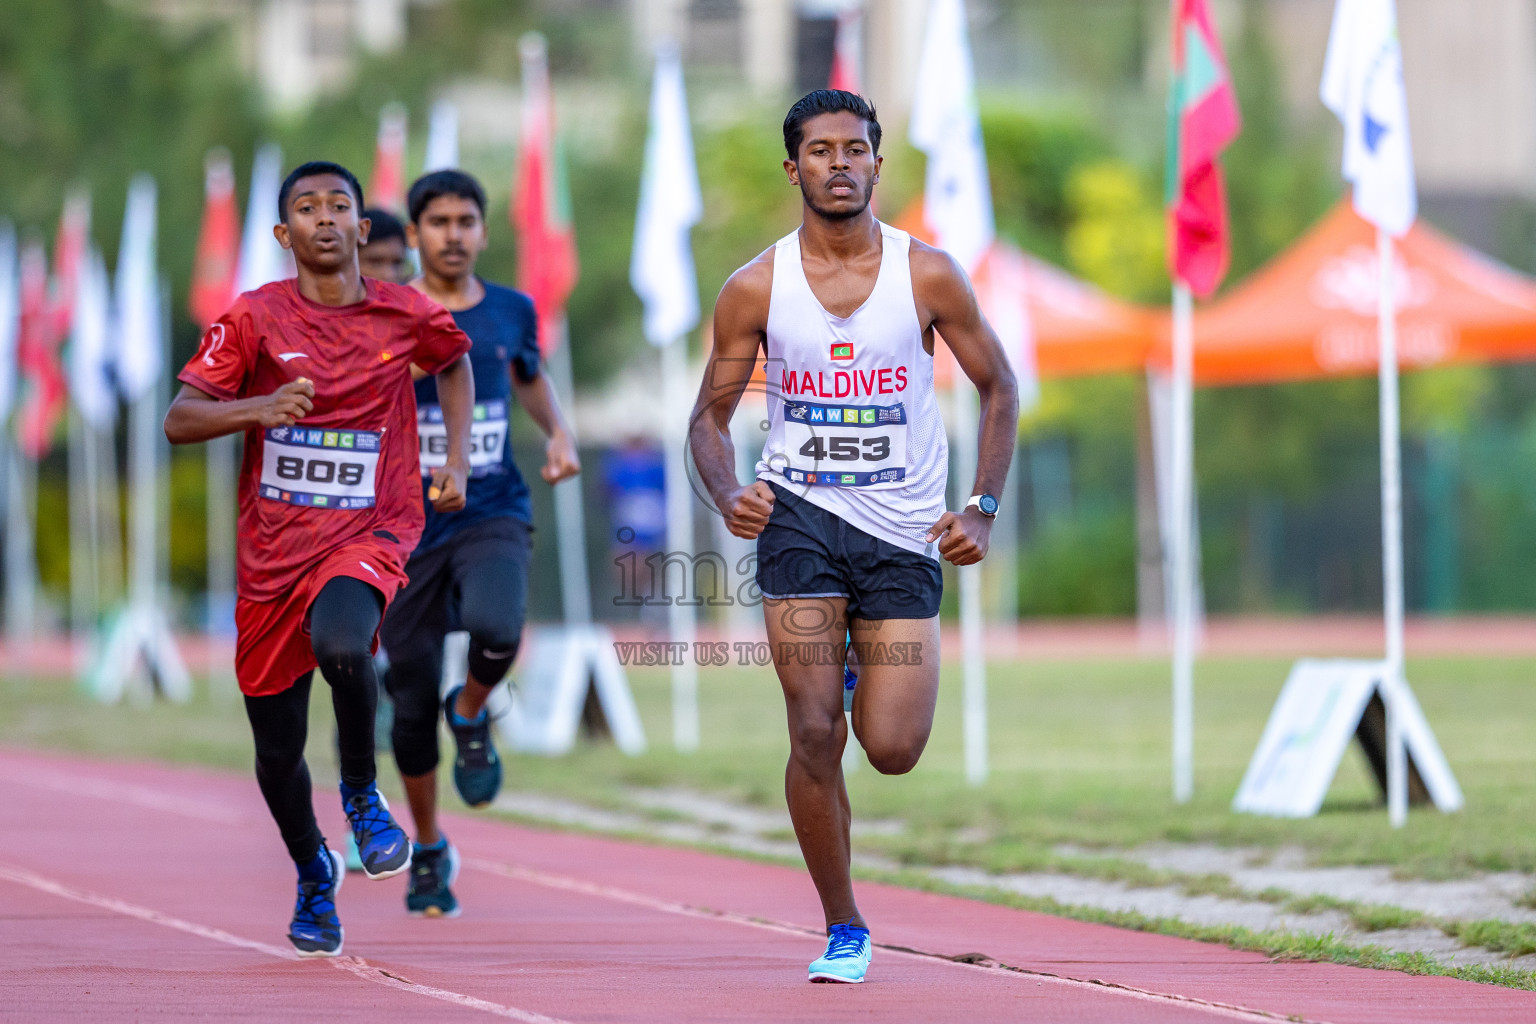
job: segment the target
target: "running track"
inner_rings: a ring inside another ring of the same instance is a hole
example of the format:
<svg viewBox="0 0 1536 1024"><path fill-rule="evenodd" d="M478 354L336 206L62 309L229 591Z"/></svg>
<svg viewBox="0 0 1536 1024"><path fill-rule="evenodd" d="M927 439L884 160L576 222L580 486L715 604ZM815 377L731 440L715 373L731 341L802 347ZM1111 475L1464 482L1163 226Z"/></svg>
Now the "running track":
<svg viewBox="0 0 1536 1024"><path fill-rule="evenodd" d="M879 943L868 983L856 987L806 984L803 968L821 947L819 913L808 880L797 870L617 840L531 829L464 815L449 817L448 828L467 859L457 887L466 912L457 920L416 920L403 913L403 880L348 879L340 898L348 956L333 960L296 960L283 937L294 883L252 779L197 770L0 750L0 1019L7 1021L216 1019L359 1021L742 1021L1185 1022L1303 1020L1337 1024L1536 1021L1536 993L1324 964L1270 963L1261 955L871 884L859 891ZM321 819L328 832L339 834L338 805Z"/></svg>

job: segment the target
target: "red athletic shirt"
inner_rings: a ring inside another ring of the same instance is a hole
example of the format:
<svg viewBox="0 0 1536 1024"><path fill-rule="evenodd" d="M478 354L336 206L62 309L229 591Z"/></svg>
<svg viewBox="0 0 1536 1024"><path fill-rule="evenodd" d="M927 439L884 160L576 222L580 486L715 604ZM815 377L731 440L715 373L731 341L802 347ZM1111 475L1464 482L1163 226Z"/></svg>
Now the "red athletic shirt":
<svg viewBox="0 0 1536 1024"><path fill-rule="evenodd" d="M345 307L327 307L304 298L292 278L241 295L204 336L197 352L178 376L183 382L223 401L266 395L303 376L314 384L313 410L293 427L247 430L239 491L238 591L242 597L264 601L286 593L303 574L337 547L362 536L398 545L402 565L416 545L423 527L412 362L434 375L464 355L472 344L446 309L412 288L364 278L368 299Z"/></svg>

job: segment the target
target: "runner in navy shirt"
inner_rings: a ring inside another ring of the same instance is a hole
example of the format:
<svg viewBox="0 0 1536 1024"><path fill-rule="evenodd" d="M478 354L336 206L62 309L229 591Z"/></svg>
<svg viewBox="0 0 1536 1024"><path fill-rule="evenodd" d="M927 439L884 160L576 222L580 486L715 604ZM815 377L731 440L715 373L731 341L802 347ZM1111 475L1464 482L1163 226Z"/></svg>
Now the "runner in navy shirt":
<svg viewBox="0 0 1536 1024"><path fill-rule="evenodd" d="M513 458L506 430L512 398L512 379L523 385L542 384L539 348L536 339L537 322L533 302L525 294L490 282L479 281L484 297L472 307L453 311L454 321L475 343L469 355L477 384L474 432L468 502L462 513L434 515L427 500L427 522L417 550L418 555L443 544L471 526L501 517L512 517L531 524L531 500L529 490ZM426 377L415 382L422 464L435 465L442 460L446 442L434 378Z"/></svg>
<svg viewBox="0 0 1536 1024"><path fill-rule="evenodd" d="M392 605L380 633L391 663L386 684L395 706L391 739L417 833L406 909L420 916L454 916L459 907L452 889L459 855L437 828L436 811L439 713L445 715L457 746L453 780L460 795L471 807L490 803L500 787L501 767L491 740L485 702L513 664L522 632L530 555L531 507L529 490L512 457L508 417L515 398L549 439L541 475L551 485L580 472L575 446L546 374L541 373L534 307L527 295L478 279L474 264L486 244L485 195L478 181L461 171L445 170L423 176L410 188L408 238L420 251L423 273L414 286L446 307L474 344L469 354L477 389L472 423L466 505L453 516L435 514L432 478L422 476L427 525L405 569L411 582ZM416 387L418 441L424 475L446 457L446 436L434 380L419 378ZM460 628L470 633L468 681L438 702L445 635Z"/></svg>

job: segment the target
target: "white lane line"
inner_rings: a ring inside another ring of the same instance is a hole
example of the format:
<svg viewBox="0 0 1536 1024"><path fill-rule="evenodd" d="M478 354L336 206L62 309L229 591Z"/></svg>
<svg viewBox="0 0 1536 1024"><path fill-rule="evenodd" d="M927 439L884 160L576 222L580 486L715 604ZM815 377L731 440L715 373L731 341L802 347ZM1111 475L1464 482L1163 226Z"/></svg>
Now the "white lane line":
<svg viewBox="0 0 1536 1024"><path fill-rule="evenodd" d="M172 813L218 824L235 825L247 823L250 819L225 805L183 796L166 790L90 775L72 775L29 767L22 769L9 768L4 771L7 782L19 782L39 788L68 794L73 797L88 796L110 801L127 803L143 808Z"/></svg>
<svg viewBox="0 0 1536 1024"><path fill-rule="evenodd" d="M44 877L22 868L0 863L0 878L44 893L231 946L290 961L302 960L294 950L249 939L101 894L73 887ZM333 967L376 984L530 1024L570 1024L561 1019L489 1001L454 991L411 981L357 957L336 957L328 960Z"/></svg>
<svg viewBox="0 0 1536 1024"><path fill-rule="evenodd" d="M672 914L731 923L782 934L826 938L822 932L802 926L725 911L693 906L632 891L482 858L465 857L462 863L466 866L504 877L559 890L605 899ZM974 963L909 948L875 943L876 947L892 954L930 962L936 961L969 970L993 971L999 968L1005 972L1073 988L1113 994L1141 1001L1185 1006L1222 1018L1252 1022L1293 1021L1299 1024L1323 1024L1312 1019L1278 1014L1251 1008L1098 980L1084 980L1043 971L1001 964Z"/></svg>
<svg viewBox="0 0 1536 1024"><path fill-rule="evenodd" d="M330 961L334 966L372 982L472 1009L533 1024L570 1024L560 1019L492 1002L457 992L410 981L356 957L338 957Z"/></svg>

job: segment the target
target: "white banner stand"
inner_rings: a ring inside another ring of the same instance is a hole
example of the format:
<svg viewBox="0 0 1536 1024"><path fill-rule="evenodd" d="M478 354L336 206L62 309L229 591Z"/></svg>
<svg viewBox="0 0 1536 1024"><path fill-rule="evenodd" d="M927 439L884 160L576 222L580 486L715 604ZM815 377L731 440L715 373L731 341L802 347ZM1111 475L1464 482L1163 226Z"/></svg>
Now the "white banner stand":
<svg viewBox="0 0 1536 1024"><path fill-rule="evenodd" d="M1464 804L1462 792L1410 687L1382 661L1302 659L1295 664L1279 696L1232 805L1235 811L1281 817L1309 817L1317 814L1351 739L1358 735L1382 783L1388 766L1380 763L1386 738L1370 713L1373 698L1378 697L1387 718L1399 722L1413 791L1445 813L1459 810Z"/></svg>
<svg viewBox="0 0 1536 1024"><path fill-rule="evenodd" d="M132 546L130 556L132 578L128 605L113 620L99 658L88 679L89 693L106 704L122 700L141 665L148 671L150 689L178 703L191 699L192 683L160 599L158 500L160 425L161 405L155 389L149 389L132 404L130 461Z"/></svg>
<svg viewBox="0 0 1536 1024"><path fill-rule="evenodd" d="M644 731L626 677L614 651L611 633L601 626L564 626L530 630L518 661L517 686L496 687L487 705L499 735L512 751L553 756L569 753L584 723L600 733L605 728L621 751L632 756L643 753L647 747ZM463 681L467 666L467 632L450 634L445 652L445 690ZM589 701L596 711L587 712Z"/></svg>

